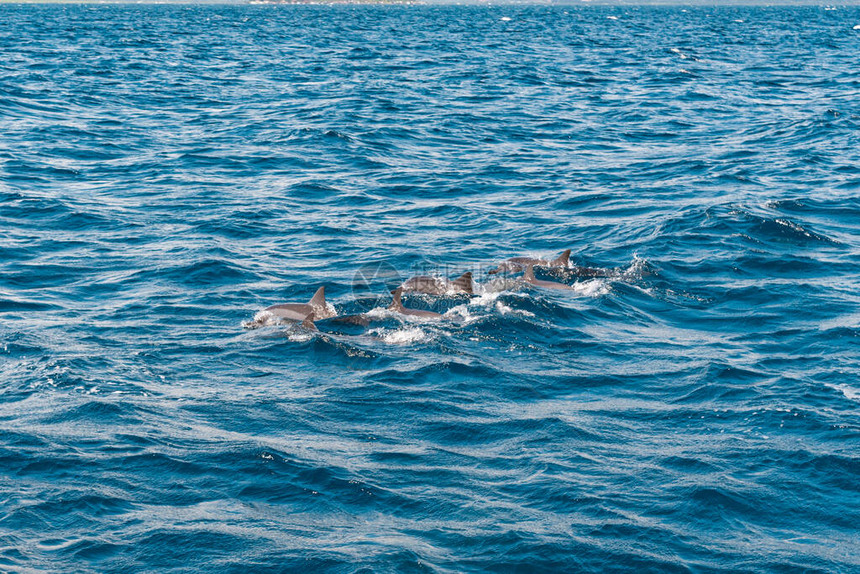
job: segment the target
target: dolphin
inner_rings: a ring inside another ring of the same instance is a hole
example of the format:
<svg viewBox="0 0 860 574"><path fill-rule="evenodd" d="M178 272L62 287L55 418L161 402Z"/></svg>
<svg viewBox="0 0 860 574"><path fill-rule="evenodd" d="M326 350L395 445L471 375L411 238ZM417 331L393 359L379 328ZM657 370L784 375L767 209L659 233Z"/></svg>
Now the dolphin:
<svg viewBox="0 0 860 574"><path fill-rule="evenodd" d="M254 320L246 324L246 328L255 328L266 324L266 317L274 317L280 320L296 322L307 328L315 330L314 321L329 318L335 315L328 308L325 298L324 287L320 287L308 303L304 304L296 303L279 304L268 307L256 315Z"/></svg>
<svg viewBox="0 0 860 574"><path fill-rule="evenodd" d="M428 276L419 276L413 277L405 281L402 285L403 292L414 292L432 295L444 295L448 293L464 293L473 294L472 279L472 272L466 272L458 278L453 281L443 278Z"/></svg>
<svg viewBox="0 0 860 574"><path fill-rule="evenodd" d="M429 318L442 318L441 314L430 311L404 308L401 299L403 288L399 286L396 290L392 291L393 301L388 308L391 311L397 312L405 315Z"/></svg>
<svg viewBox="0 0 860 574"><path fill-rule="evenodd" d="M533 265L551 267L568 267L571 250L567 249L556 258L552 260L531 258L529 257L516 257L508 259L499 264L497 268L489 271L488 274L496 274L502 272L516 272L522 270L528 265Z"/></svg>
<svg viewBox="0 0 860 574"><path fill-rule="evenodd" d="M309 330L314 331L318 330L312 319L312 313L305 318L305 319L300 322L301 326Z"/></svg>
<svg viewBox="0 0 860 574"><path fill-rule="evenodd" d="M551 289L572 290L572 286L557 282L540 280L536 279L534 273L532 264L528 264L525 268L523 279L526 282L532 285Z"/></svg>
<svg viewBox="0 0 860 574"><path fill-rule="evenodd" d="M371 322L371 318L364 314L355 314L349 315L339 316L333 319L332 318L332 322L338 323L355 325L364 326L368 326Z"/></svg>
<svg viewBox="0 0 860 574"><path fill-rule="evenodd" d="M574 265L569 271L578 277L597 278L607 278L613 276L613 271L605 268L597 268L580 266Z"/></svg>

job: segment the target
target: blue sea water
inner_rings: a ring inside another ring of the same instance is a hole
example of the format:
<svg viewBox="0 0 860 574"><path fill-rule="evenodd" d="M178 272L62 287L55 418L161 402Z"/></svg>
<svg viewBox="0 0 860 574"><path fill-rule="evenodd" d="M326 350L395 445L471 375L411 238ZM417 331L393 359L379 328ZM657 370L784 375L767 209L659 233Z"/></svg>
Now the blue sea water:
<svg viewBox="0 0 860 574"><path fill-rule="evenodd" d="M859 8L464 6L2 6L0 17L0 570L14 572L300 572L858 572L860 564L860 33ZM414 273L451 277L473 270L475 296L407 296L407 306L445 313L441 320L409 319L387 311L387 290ZM340 316L366 312L378 320L366 326L320 321L316 332L284 323L243 328L269 304L307 301L320 285ZM543 270L538 275L574 286L567 291L530 288L486 271L514 254L552 258L568 247L575 265L602 268L606 277L579 277L574 270Z"/></svg>

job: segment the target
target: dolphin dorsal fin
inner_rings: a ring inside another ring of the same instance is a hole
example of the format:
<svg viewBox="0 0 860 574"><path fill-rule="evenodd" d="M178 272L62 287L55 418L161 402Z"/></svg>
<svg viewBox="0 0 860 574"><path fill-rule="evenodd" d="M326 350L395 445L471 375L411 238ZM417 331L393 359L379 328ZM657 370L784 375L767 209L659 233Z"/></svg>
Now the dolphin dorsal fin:
<svg viewBox="0 0 860 574"><path fill-rule="evenodd" d="M535 276L533 270L533 266L534 265L530 264L525 267L524 272L523 278L528 282L533 281L535 280Z"/></svg>
<svg viewBox="0 0 860 574"><path fill-rule="evenodd" d="M403 309L401 298L403 289L400 287L395 290L391 292L393 296L393 300L390 306L389 305L389 310L395 311L399 311Z"/></svg>
<svg viewBox="0 0 860 574"><path fill-rule="evenodd" d="M319 288L311 299L308 304L313 307L326 308L327 306L325 298L324 286Z"/></svg>
<svg viewBox="0 0 860 574"><path fill-rule="evenodd" d="M301 324L305 329L317 331L317 329L313 321L314 314L311 313L305 317Z"/></svg>
<svg viewBox="0 0 860 574"><path fill-rule="evenodd" d="M452 284L456 285L463 289L466 293L473 294L472 281L472 271L467 271L461 275L458 279L452 281Z"/></svg>
<svg viewBox="0 0 860 574"><path fill-rule="evenodd" d="M562 266L567 267L569 263L569 259L571 251L570 249L567 249L557 258L551 263L554 266Z"/></svg>

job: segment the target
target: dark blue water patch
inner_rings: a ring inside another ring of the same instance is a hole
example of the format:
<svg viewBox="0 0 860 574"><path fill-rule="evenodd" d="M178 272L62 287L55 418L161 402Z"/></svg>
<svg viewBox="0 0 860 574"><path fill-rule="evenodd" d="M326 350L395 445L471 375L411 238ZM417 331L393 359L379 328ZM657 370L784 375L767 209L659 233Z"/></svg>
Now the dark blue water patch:
<svg viewBox="0 0 860 574"><path fill-rule="evenodd" d="M58 308L59 306L41 302L22 300L14 300L0 299L0 312L18 311L21 312L32 312L45 311Z"/></svg>

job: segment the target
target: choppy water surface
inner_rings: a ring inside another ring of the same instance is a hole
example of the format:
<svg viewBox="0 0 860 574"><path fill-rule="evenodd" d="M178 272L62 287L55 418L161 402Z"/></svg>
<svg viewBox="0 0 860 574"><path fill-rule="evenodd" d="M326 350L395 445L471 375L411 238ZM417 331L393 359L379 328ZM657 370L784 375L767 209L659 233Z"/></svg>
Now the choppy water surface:
<svg viewBox="0 0 860 574"><path fill-rule="evenodd" d="M0 569L71 571L418 571L855 571L860 568L860 267L860 8L236 7L1 6L0 11L0 461ZM407 320L383 310L391 279L429 270L451 278L473 269L476 296L408 297L408 306L446 313L440 321ZM578 278L569 269L539 274L575 286L570 292L530 288L486 274L488 267L513 254L551 257L573 248L572 263L606 269L607 278ZM307 301L321 284L339 315L369 311L377 320L366 326L320 321L318 333L286 325L242 328L268 304Z"/></svg>

